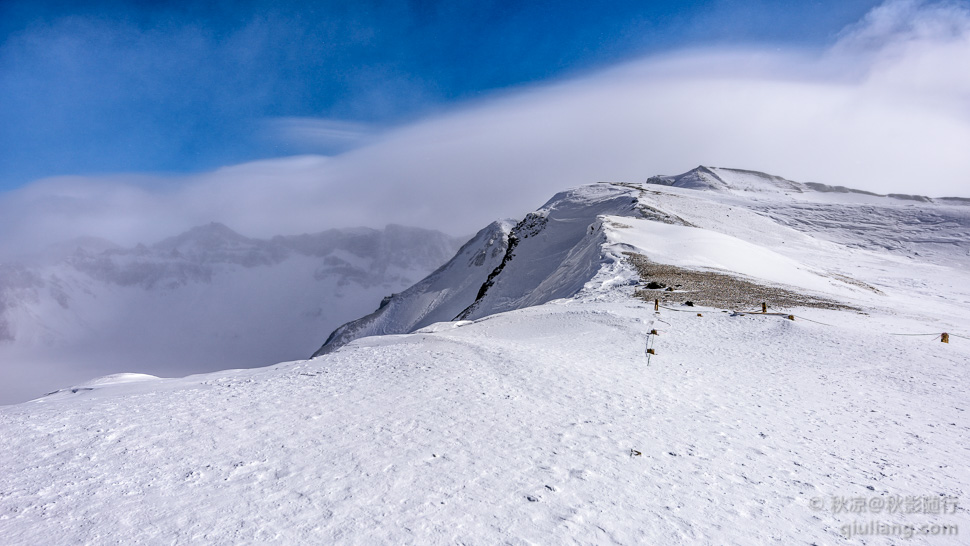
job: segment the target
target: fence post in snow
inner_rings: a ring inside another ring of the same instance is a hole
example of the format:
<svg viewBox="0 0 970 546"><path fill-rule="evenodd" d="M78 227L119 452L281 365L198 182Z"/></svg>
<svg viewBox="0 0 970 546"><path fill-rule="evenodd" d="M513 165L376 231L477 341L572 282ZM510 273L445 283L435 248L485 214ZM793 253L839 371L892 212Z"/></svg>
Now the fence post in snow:
<svg viewBox="0 0 970 546"><path fill-rule="evenodd" d="M654 308L655 312L659 312L659 299L655 299L655 304Z"/></svg>

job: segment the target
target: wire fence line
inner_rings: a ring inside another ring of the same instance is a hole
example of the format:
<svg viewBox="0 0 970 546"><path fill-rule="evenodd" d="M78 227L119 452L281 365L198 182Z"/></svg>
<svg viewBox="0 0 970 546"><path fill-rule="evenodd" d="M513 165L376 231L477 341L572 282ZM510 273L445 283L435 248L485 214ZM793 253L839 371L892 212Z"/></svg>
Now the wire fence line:
<svg viewBox="0 0 970 546"><path fill-rule="evenodd" d="M830 327L836 326L829 324L791 313L775 312L767 312L763 310L743 311L732 310L732 314L737 315L780 316L799 319ZM888 335L899 336L934 336L934 340L945 337L953 337L970 340L970 337L964 335L944 332L942 333L900 333L884 332ZM664 309L677 312L695 312L695 310L682 309L678 309L659 304L659 299L655 306L656 312L659 313L659 309ZM768 308L764 304L763 309Z"/></svg>

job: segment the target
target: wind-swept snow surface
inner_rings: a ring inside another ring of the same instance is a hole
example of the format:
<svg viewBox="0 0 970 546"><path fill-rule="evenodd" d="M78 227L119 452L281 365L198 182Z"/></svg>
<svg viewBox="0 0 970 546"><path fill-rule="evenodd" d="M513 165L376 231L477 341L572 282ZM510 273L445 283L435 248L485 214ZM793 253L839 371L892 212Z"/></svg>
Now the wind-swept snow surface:
<svg viewBox="0 0 970 546"><path fill-rule="evenodd" d="M452 261L366 318L336 330L342 344L315 359L173 379L125 375L87 382L31 402L0 409L0 534L6 543L164 543L669 544L965 544L970 527L970 441L970 282L956 243L923 260L883 246L865 247L866 235L832 225L823 233L776 221L777 210L806 203L831 213L831 192L778 190L778 180L735 170L731 188L696 189L656 184L605 184L564 192L520 222L495 223L478 234ZM703 278L730 279L787 290L796 304L767 303L778 315L683 303L700 292L646 288L631 255ZM879 205L919 215L958 205L908 201ZM798 295L839 303L831 309L798 306ZM664 303L659 309L633 296L636 291L653 293ZM956 221L933 229L947 237L968 227ZM846 208L848 223L866 221L865 210Z"/></svg>
<svg viewBox="0 0 970 546"><path fill-rule="evenodd" d="M429 543L832 544L841 542L843 526L875 520L908 525L946 525L967 533L970 522L962 504L946 513L833 513L833 499L966 499L969 485L968 341L946 344L925 338L890 336L893 322L857 314L813 310L812 318L838 327L771 316L735 316L707 309L660 313L631 302L590 303L562 300L431 333L366 338L322 358L265 368L66 392L2 410L0 421L6 447L0 453L0 532L7 543L148 542ZM654 327L659 331L649 365L643 350ZM933 537L926 544L958 544L961 537Z"/></svg>

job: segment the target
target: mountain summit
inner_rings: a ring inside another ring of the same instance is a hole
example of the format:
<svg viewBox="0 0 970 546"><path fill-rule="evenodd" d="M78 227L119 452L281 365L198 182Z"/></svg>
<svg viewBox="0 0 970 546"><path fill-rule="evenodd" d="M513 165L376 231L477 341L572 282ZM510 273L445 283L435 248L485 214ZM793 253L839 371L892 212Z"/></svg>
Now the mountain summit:
<svg viewBox="0 0 970 546"><path fill-rule="evenodd" d="M726 190L749 191L800 192L804 191L805 185L779 177L755 171L699 166L694 169L683 174L671 176L655 176L648 179L646 183L680 188L722 191Z"/></svg>

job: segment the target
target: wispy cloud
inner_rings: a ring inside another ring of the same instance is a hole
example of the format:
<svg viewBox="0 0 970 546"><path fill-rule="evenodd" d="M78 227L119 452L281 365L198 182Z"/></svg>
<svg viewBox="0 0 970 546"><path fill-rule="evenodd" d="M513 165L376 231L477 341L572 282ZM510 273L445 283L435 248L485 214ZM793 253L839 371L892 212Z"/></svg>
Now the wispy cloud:
<svg viewBox="0 0 970 546"><path fill-rule="evenodd" d="M276 120L270 130L310 145L355 141L367 144L330 158L304 157L245 164L185 178L162 192L126 177L46 180L0 198L0 223L7 251L84 233L127 243L153 239L194 224L219 220L246 234L260 236L318 230L333 226L403 223L467 233L498 217L520 215L560 189L599 180L642 180L653 174L681 172L700 164L757 169L804 181L816 181L882 192L967 195L970 153L970 11L966 3L925 3L894 0L874 10L824 51L761 49L704 49L649 57L585 77L506 93L438 116L377 134L364 126L298 118Z"/></svg>
<svg viewBox="0 0 970 546"><path fill-rule="evenodd" d="M380 130L372 124L342 120L325 119L306 117L283 117L266 120L265 124L270 133L269 137L278 140L307 152L312 151L318 152L331 153L335 150L342 151L363 145L376 136Z"/></svg>

